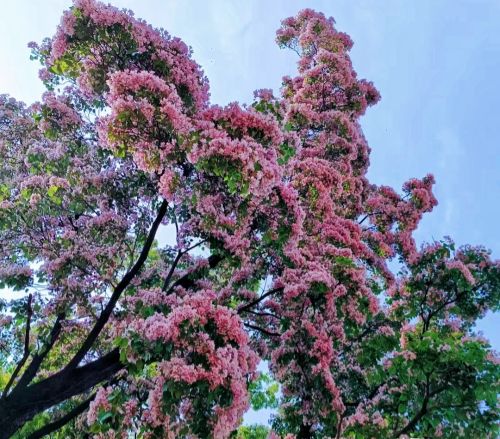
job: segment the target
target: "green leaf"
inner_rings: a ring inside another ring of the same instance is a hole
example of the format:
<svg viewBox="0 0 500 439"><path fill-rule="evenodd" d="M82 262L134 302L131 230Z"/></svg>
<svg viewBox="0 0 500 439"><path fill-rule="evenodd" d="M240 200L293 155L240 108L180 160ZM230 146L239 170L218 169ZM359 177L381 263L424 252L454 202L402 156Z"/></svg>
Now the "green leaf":
<svg viewBox="0 0 500 439"><path fill-rule="evenodd" d="M99 423L103 423L107 420L111 418L112 418L113 414L110 412L103 412L98 415L98 419Z"/></svg>
<svg viewBox="0 0 500 439"><path fill-rule="evenodd" d="M278 159L278 164L283 165L287 163L295 154L296 152L295 148L291 147L288 143L289 142L285 142L280 146L280 150L279 150L281 155Z"/></svg>
<svg viewBox="0 0 500 439"><path fill-rule="evenodd" d="M59 188L60 187L52 185L54 186L50 186L47 192L49 199L53 202L58 205L62 204L62 200L57 194Z"/></svg>

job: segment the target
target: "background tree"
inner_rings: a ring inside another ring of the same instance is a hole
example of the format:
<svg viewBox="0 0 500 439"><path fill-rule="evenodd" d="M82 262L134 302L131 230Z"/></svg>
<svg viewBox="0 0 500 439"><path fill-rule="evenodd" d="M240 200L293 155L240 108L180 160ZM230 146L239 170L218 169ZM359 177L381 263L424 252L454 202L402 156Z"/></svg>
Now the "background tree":
<svg viewBox="0 0 500 439"><path fill-rule="evenodd" d="M27 291L21 300L2 301L2 394L0 402L1 437L39 437L53 432L54 437L216 437L261 437L267 433L259 426L236 431L251 400L255 407L275 405L277 384L256 375L259 358L268 361L273 379L281 386L280 405L269 434L270 438L444 436L495 437L498 427L498 361L487 342L473 335L474 321L499 305L499 266L483 248L456 248L448 239L417 250L412 235L423 214L435 206L432 175L406 182L401 196L390 188L371 185L366 177L369 149L357 120L380 98L372 84L355 76L348 54L353 42L321 14L307 9L284 21L277 35L278 44L298 52L298 76L284 78L280 98L265 90L257 91L251 107L231 104L223 108L208 104L208 82L183 42L134 18L132 14L91 0L78 0L65 12L55 37L33 46L33 56L42 62L41 76L48 89L41 102L28 107L8 97L1 97L0 124L0 278L4 286ZM159 243L157 233L165 225L175 232L175 245ZM386 264L397 257L403 269L396 277Z"/></svg>

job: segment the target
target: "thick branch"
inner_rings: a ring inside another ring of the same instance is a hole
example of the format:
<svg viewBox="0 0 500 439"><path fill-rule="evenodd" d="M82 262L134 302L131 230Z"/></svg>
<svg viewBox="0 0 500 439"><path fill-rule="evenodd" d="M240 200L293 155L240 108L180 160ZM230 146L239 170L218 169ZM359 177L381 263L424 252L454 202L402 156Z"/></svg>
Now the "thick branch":
<svg viewBox="0 0 500 439"><path fill-rule="evenodd" d="M32 360L21 377L14 390L19 389L28 385L32 381L39 369L41 364L50 351L54 345L60 333L62 326L61 321L65 319L65 314L59 314L50 333L48 343L44 346L40 352L34 355Z"/></svg>
<svg viewBox="0 0 500 439"><path fill-rule="evenodd" d="M419 421L424 417L427 412L428 398L424 399L424 400L420 410L417 413L407 425L398 432L396 433L394 437L398 438L402 435L406 434L412 431Z"/></svg>
<svg viewBox="0 0 500 439"><path fill-rule="evenodd" d="M68 364L65 369L71 369L77 367L80 362L85 356L97 339L100 333L111 316L112 312L122 293L128 286L133 278L138 274L146 260L158 229L167 211L168 203L165 199L161 205L156 218L152 226L140 255L133 267L125 275L115 288L111 297L106 307L97 320L94 326L80 348Z"/></svg>
<svg viewBox="0 0 500 439"><path fill-rule="evenodd" d="M297 436L297 439L310 439L313 437L312 434L312 429L311 425L307 424L301 424L299 432Z"/></svg>
<svg viewBox="0 0 500 439"><path fill-rule="evenodd" d="M0 402L0 423L3 427L0 431L0 439L9 438L13 433L37 414L68 399L81 394L91 389L96 385L113 377L123 366L120 361L118 348L94 361L73 369L64 369L48 378L12 393Z"/></svg>

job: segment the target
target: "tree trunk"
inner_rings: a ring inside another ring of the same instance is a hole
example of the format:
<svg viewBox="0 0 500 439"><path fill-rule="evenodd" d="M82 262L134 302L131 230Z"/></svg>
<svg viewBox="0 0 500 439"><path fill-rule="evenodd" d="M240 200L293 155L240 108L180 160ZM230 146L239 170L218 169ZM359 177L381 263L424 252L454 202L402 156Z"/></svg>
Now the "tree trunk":
<svg viewBox="0 0 500 439"><path fill-rule="evenodd" d="M64 370L29 386L14 390L5 399L0 401L0 439L9 439L15 432L36 415L70 398L88 391L96 385L113 377L124 366L120 363L118 348L94 361L77 368L69 370Z"/></svg>

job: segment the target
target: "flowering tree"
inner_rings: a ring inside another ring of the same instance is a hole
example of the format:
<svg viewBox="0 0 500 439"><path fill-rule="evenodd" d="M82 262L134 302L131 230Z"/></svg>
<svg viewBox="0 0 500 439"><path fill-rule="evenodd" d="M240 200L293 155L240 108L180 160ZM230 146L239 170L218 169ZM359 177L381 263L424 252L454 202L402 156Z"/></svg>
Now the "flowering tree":
<svg viewBox="0 0 500 439"><path fill-rule="evenodd" d="M456 247L449 239L417 249L412 235L423 215L435 206L432 176L407 181L400 194L388 187L370 184L366 176L370 152L358 120L380 98L372 83L357 79L349 58L350 38L334 28L334 21L308 9L284 21L276 36L279 45L296 51L299 57L297 77L284 77L280 97L261 89L250 107L233 103L223 108L209 104L207 81L184 42L133 17L132 13L90 0L79 0L65 13L54 37L32 47L34 57L42 63L41 77L47 88L41 102L28 107L4 95L0 99L0 286L24 292L17 300L0 300L0 437L38 438L50 433L55 438L209 438L334 438L441 437L497 437L499 416L497 401L500 368L488 342L474 335L474 323L488 310L499 310L500 268L483 247ZM270 431L264 426L238 428L251 403L255 407L278 406ZM175 245L162 244L156 236L166 225L175 235ZM262 359L269 365L270 375L258 375L255 368ZM386 263L398 259L402 270L395 276Z"/></svg>

